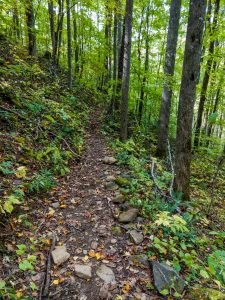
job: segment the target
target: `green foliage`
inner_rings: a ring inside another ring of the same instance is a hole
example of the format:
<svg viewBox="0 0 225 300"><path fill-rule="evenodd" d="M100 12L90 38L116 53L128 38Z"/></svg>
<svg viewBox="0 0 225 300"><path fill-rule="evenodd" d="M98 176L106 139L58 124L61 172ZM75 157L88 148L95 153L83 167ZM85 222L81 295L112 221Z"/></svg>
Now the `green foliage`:
<svg viewBox="0 0 225 300"><path fill-rule="evenodd" d="M49 190L56 185L56 183L54 178L52 175L51 171L47 170L48 169L44 169L34 176L32 180L28 186L28 191L31 193L37 192L35 193L45 192Z"/></svg>

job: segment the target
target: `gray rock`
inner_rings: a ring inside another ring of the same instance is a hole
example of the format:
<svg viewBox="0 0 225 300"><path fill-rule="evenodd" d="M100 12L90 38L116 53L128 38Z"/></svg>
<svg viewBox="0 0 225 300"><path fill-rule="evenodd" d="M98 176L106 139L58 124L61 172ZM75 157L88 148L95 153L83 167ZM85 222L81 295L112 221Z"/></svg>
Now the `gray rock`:
<svg viewBox="0 0 225 300"><path fill-rule="evenodd" d="M115 281L115 276L113 270L108 267L103 264L97 269L96 273L97 275L97 276L101 278L106 284L109 283L114 283Z"/></svg>
<svg viewBox="0 0 225 300"><path fill-rule="evenodd" d="M59 202L55 202L51 204L51 207L56 208L58 208L60 206Z"/></svg>
<svg viewBox="0 0 225 300"><path fill-rule="evenodd" d="M129 233L131 238L134 242L134 243L138 245L139 244L143 242L144 238L143 234L142 233L135 230L131 230Z"/></svg>
<svg viewBox="0 0 225 300"><path fill-rule="evenodd" d="M157 262L152 262L153 273L154 279L154 283L156 287L159 292L165 289L167 289L174 288L177 292L181 294L184 290L185 284L184 280L179 276L175 270L166 264Z"/></svg>
<svg viewBox="0 0 225 300"><path fill-rule="evenodd" d="M120 204L124 203L126 199L124 195L120 193L118 195L117 193L115 197L112 201L114 202L112 203Z"/></svg>
<svg viewBox="0 0 225 300"><path fill-rule="evenodd" d="M126 211L121 213L119 216L119 222L124 223L126 223L133 222L136 218L138 214L138 209L134 208L130 208L130 209Z"/></svg>
<svg viewBox="0 0 225 300"><path fill-rule="evenodd" d="M51 254L54 262L56 265L60 265L69 259L70 255L67 251L66 248L66 246L57 246L52 252Z"/></svg>
<svg viewBox="0 0 225 300"><path fill-rule="evenodd" d="M107 181L111 181L111 182L115 180L115 176L111 175L109 175L104 179Z"/></svg>
<svg viewBox="0 0 225 300"><path fill-rule="evenodd" d="M113 182L108 182L105 184L105 188L108 190L114 191L118 189L119 188L117 184Z"/></svg>
<svg viewBox="0 0 225 300"><path fill-rule="evenodd" d="M129 262L130 260L131 264L137 267L143 268L144 269L148 269L149 267L149 263L147 255L141 254L137 255L133 255L129 257Z"/></svg>
<svg viewBox="0 0 225 300"><path fill-rule="evenodd" d="M85 279L90 279L92 276L92 270L90 266L81 264L76 264L75 267L75 274L79 277Z"/></svg>
<svg viewBox="0 0 225 300"><path fill-rule="evenodd" d="M103 300L108 299L109 293L109 288L108 284L104 284L100 289L99 294L99 299Z"/></svg>
<svg viewBox="0 0 225 300"><path fill-rule="evenodd" d="M99 244L95 241L92 241L91 244L91 249L95 250L96 248L97 250L98 245Z"/></svg>
<svg viewBox="0 0 225 300"><path fill-rule="evenodd" d="M105 156L107 157L104 157L102 161L107 164L114 164L117 160L113 157Z"/></svg>

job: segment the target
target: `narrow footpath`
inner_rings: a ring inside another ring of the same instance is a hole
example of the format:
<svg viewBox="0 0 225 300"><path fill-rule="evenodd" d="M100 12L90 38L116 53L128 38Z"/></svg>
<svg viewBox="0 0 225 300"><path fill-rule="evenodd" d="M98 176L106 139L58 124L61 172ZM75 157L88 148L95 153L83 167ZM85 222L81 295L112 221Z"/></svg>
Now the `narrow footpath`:
<svg viewBox="0 0 225 300"><path fill-rule="evenodd" d="M49 217L44 229L46 236L55 235L57 248L52 252L55 262L51 267L51 284L49 290L49 299L75 299L82 300L113 299L117 300L126 299L133 299L148 300L161 299L148 288L151 284L150 270L146 255L140 254L147 249L148 240L144 239L141 229L142 218L138 216L137 209L129 207L115 182L115 178L126 172L114 163L112 152L107 146L97 121L93 115L86 137L86 148L81 160L74 168L67 179L54 194L51 200L50 208L47 213ZM117 218L119 214L120 223Z"/></svg>

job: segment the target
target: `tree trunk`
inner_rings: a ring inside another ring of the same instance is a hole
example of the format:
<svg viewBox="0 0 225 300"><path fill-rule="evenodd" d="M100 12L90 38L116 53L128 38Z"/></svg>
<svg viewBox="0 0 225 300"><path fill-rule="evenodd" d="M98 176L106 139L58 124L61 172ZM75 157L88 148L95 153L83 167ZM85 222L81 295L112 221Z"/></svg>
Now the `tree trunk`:
<svg viewBox="0 0 225 300"><path fill-rule="evenodd" d="M68 86L70 90L72 87L72 55L71 38L71 21L70 4L70 0L66 0L67 8L67 44L68 50L67 48L68 64Z"/></svg>
<svg viewBox="0 0 225 300"><path fill-rule="evenodd" d="M202 38L204 25L204 21L206 9L206 0L191 0L189 7L189 14L184 56L181 86L178 111L176 144L175 159L175 191L182 193L183 198L187 200L190 198L190 168L191 160L192 138L192 126L194 102L195 102L196 86L199 80L202 43Z"/></svg>
<svg viewBox="0 0 225 300"><path fill-rule="evenodd" d="M78 74L79 72L79 51L78 42L77 27L77 23L76 10L74 9L73 19L74 35L75 52L75 73Z"/></svg>
<svg viewBox="0 0 225 300"><path fill-rule="evenodd" d="M14 1L13 16L13 28L16 39L20 40L18 39L20 39L20 34L19 21L18 8L17 4L17 0Z"/></svg>
<svg viewBox="0 0 225 300"><path fill-rule="evenodd" d="M52 60L54 66L56 62L56 55L55 57L56 51L56 41L55 36L56 38L54 27L54 9L53 0L49 1L48 2L48 9L49 13L50 27L51 36L52 46Z"/></svg>
<svg viewBox="0 0 225 300"><path fill-rule="evenodd" d="M123 69L122 86L121 107L120 133L120 137L122 141L125 141L127 138L128 113L129 88L130 75L130 71L131 49L132 27L133 4L133 0L126 0L125 24L124 45L124 50Z"/></svg>
<svg viewBox="0 0 225 300"><path fill-rule="evenodd" d="M35 22L33 4L33 0L28 0L26 4L26 18L28 33L28 51L30 56L35 56L36 54L36 41L35 26Z"/></svg>
<svg viewBox="0 0 225 300"><path fill-rule="evenodd" d="M157 156L161 157L165 157L167 152L167 146L168 132L170 113L171 108L172 90L172 83L174 72L178 34L180 16L181 6L181 0L171 0L170 11L170 17L168 29L167 43L164 70L165 82L163 87L161 105L159 120L158 142L157 149Z"/></svg>
<svg viewBox="0 0 225 300"><path fill-rule="evenodd" d="M62 36L63 23L64 15L64 0L58 0L59 5L58 22L57 30L56 35L56 63L58 67L59 65L59 61L61 52Z"/></svg>
<svg viewBox="0 0 225 300"><path fill-rule="evenodd" d="M215 46L216 41L214 36L217 25L217 16L218 16L220 0L216 0L215 2L215 6L214 17L212 26L208 25L211 27L210 33L211 39L208 52L208 57L209 55L207 62L203 80L199 103L197 119L195 132L194 147L196 147L197 148L199 144L200 132L202 124L202 119L206 97L207 90L210 77L210 74L213 61L213 57Z"/></svg>
<svg viewBox="0 0 225 300"><path fill-rule="evenodd" d="M147 78L147 74L149 67L149 17L150 3L148 4L146 15L146 29L145 46L146 50L145 55L145 60L144 73L141 85L140 100L138 110L138 119L140 125L141 123L143 109L145 89Z"/></svg>

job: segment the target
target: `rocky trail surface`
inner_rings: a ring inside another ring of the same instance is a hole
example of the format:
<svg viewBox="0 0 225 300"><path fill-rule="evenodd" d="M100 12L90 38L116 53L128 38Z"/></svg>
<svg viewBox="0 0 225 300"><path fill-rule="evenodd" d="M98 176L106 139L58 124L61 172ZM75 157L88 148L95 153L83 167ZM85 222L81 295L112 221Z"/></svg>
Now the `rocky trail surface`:
<svg viewBox="0 0 225 300"><path fill-rule="evenodd" d="M43 217L43 225L39 233L54 240L54 244L50 252L53 260L48 271L52 279L47 278L47 287L42 286L42 295L41 299L45 299L43 293L48 294L49 299L76 299L81 300L114 299L118 300L125 299L135 299L148 300L161 299L147 287L152 286L149 263L146 255L141 254L146 251L149 240L143 236L141 224L143 220L138 214L138 210L129 206L115 181L118 176L130 176L117 165L110 149L107 147L94 116L90 121L90 125L86 138L86 149L80 162L73 167L70 175L60 188L56 190L52 197L50 207L46 213L49 218ZM45 270L42 277L38 276L37 280L43 281Z"/></svg>

